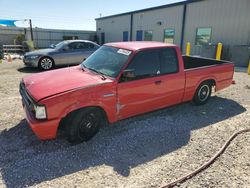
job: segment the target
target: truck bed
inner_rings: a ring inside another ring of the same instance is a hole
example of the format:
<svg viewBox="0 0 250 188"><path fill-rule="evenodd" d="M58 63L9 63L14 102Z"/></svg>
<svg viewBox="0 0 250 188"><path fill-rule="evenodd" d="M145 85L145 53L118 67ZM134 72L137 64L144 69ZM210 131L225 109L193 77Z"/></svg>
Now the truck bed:
<svg viewBox="0 0 250 188"><path fill-rule="evenodd" d="M186 79L185 92L183 102L192 100L193 97L197 88L203 80L214 80L215 82L216 87L216 91L223 89L231 85L233 77L234 70L234 66L232 62L226 61L218 61L213 59L196 57L184 56L183 57L184 68Z"/></svg>
<svg viewBox="0 0 250 188"><path fill-rule="evenodd" d="M185 71L186 69L190 69L202 67L214 65L219 65L227 63L231 63L227 61L225 61L212 59L208 58L195 57L189 56L185 56L184 54L183 59L184 67Z"/></svg>

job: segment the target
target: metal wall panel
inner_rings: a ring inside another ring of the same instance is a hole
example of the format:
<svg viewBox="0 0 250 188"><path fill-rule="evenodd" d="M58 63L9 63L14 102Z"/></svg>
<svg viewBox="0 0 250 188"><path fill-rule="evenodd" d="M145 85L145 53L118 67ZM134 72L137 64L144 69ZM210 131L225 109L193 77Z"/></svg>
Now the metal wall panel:
<svg viewBox="0 0 250 188"><path fill-rule="evenodd" d="M11 28L13 27L0 27L0 44L10 44L8 43L14 44L14 41L17 35L20 34L24 34L24 29L17 28L13 29Z"/></svg>
<svg viewBox="0 0 250 188"><path fill-rule="evenodd" d="M232 54L231 61L235 63L236 65L244 67L248 67L250 58L250 46L246 46L242 45L243 46L238 45L240 46L233 46L232 50Z"/></svg>
<svg viewBox="0 0 250 188"><path fill-rule="evenodd" d="M94 40L94 35L96 35L96 33L95 31L91 31L69 30L53 30L36 28L34 30L33 28L34 42L36 47L39 48L45 48L51 45L52 44L56 44L63 40L63 36L76 36L79 38L77 39L88 40ZM30 35L28 34L27 34L28 36ZM29 34L29 29L28 32Z"/></svg>
<svg viewBox="0 0 250 188"><path fill-rule="evenodd" d="M236 56L233 50L235 50L234 46L244 45L250 48L250 0L203 0L199 1L186 1L186 15L184 31L183 53L185 53L185 47L187 42L191 42L191 55L205 55L209 57L213 57L216 49L215 46L218 42L222 42L224 47L223 49L222 58L229 60ZM140 10L115 16L116 15L105 18L96 20L97 24L97 33L105 32L106 40L105 42L118 41L122 41L122 31L130 31L130 22L131 14L133 14L133 24L132 39L136 41L136 32L140 30L144 31L149 30L153 32L153 36L152 40L157 41L163 41L163 31L168 28L175 29L174 43L180 46L181 44L181 36L184 7L184 3L166 7L154 8L147 10ZM212 29L210 45L211 50L207 50L203 47L195 44L197 28L203 28L208 26ZM237 64L236 65L248 64L248 60ZM248 57L248 52L247 54L243 57Z"/></svg>
<svg viewBox="0 0 250 188"><path fill-rule="evenodd" d="M94 36L96 35L96 31L91 31L71 30L61 30L51 29L33 28L33 30L34 44L36 48L45 48L52 44L56 44L61 41L63 40L63 36L78 36L79 39L86 40L94 40ZM16 35L21 33L24 34L24 28L10 27L0 27L0 43L5 44L14 44L14 40L16 37ZM31 38L30 32L29 28L26 28L26 40L30 40Z"/></svg>
<svg viewBox="0 0 250 188"><path fill-rule="evenodd" d="M101 33L105 32L105 43L108 42L123 41L123 33L124 31L128 31L130 37L130 22L131 16L129 15L123 15L125 16L121 16L110 18L100 20L96 20L96 29L99 40L100 42L101 37Z"/></svg>
<svg viewBox="0 0 250 188"><path fill-rule="evenodd" d="M144 30L142 31L148 30L153 31L153 39L151 39L155 41L159 41L163 42L164 30L170 28L175 29L174 43L180 46L181 36L182 19L183 15L183 5L179 6L171 7L160 9L143 12L135 13L133 17L133 40L136 40L136 31L139 30Z"/></svg>
<svg viewBox="0 0 250 188"><path fill-rule="evenodd" d="M190 41L192 46L191 54L196 55L200 55L200 46L195 45L196 31L198 27L212 27L211 43L214 44L221 42L225 45L229 46L236 45L249 45L250 41L250 0L204 0L204 1L192 3L187 5L187 12L185 32L184 38L185 44Z"/></svg>

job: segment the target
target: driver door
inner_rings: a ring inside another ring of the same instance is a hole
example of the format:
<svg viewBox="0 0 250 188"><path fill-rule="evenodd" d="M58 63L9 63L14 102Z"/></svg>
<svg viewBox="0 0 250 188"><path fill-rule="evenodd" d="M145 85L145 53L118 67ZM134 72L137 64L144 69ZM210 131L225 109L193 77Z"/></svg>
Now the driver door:
<svg viewBox="0 0 250 188"><path fill-rule="evenodd" d="M176 104L181 103L184 94L185 84L185 73L182 71L180 71L179 63L175 48L161 48L163 49L146 50L139 52L134 58L130 64L125 68L129 71L133 70L134 72L133 78L126 81L126 78L121 77L122 82L118 83L118 102L117 109L118 119L122 119L139 114L151 111Z"/></svg>
<svg viewBox="0 0 250 188"><path fill-rule="evenodd" d="M158 76L160 69L160 59L158 51L153 50L151 51L147 50L138 53L133 59L126 69L134 70L135 76L133 80L124 81L123 77L119 80L122 80L118 84L118 100L117 109L118 119L123 119L132 116L150 111L155 109L159 106L161 102L160 100L162 91L161 84L160 80L159 80Z"/></svg>

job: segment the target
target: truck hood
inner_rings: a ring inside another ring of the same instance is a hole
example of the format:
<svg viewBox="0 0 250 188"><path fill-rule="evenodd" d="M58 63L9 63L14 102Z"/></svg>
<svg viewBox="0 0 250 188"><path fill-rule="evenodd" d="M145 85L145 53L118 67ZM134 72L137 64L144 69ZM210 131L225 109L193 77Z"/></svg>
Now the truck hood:
<svg viewBox="0 0 250 188"><path fill-rule="evenodd" d="M35 101L38 101L53 95L65 92L79 88L89 87L110 82L112 82L112 80L108 78L106 80L102 80L100 76L87 70L84 71L80 66L73 66L75 67L65 68L39 73L34 74L24 77L23 80L24 83L27 91Z"/></svg>

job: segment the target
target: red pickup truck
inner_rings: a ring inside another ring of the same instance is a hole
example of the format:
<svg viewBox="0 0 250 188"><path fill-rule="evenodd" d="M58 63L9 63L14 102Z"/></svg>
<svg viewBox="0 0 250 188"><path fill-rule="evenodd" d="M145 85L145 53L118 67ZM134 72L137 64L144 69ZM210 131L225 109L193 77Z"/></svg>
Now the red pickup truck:
<svg viewBox="0 0 250 188"><path fill-rule="evenodd" d="M112 123L136 115L188 101L192 101L198 105L206 103L210 97L213 88L217 91L227 87L232 83L234 70L234 66L231 62L195 57L182 56L179 48L175 45L168 44L157 42L121 42L117 43L109 43L104 45L88 58L80 65L68 68L64 68L35 74L24 77L20 83L20 92L28 123L39 139L43 140L56 138L59 127L63 127L69 141L73 143L78 143L88 140L96 134L100 127L105 122Z"/></svg>

